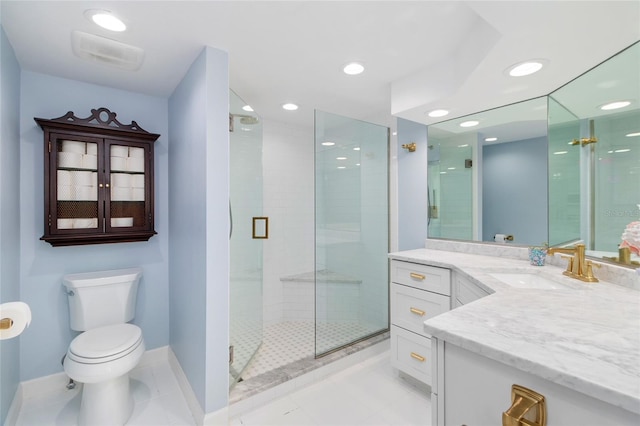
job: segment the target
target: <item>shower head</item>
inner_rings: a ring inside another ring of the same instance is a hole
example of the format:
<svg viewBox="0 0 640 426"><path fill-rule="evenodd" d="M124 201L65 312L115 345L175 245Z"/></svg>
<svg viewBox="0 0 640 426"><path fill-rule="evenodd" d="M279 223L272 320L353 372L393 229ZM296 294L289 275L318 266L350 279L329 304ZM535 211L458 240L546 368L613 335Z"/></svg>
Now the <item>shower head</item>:
<svg viewBox="0 0 640 426"><path fill-rule="evenodd" d="M240 122L241 124L250 125L254 125L258 123L259 121L257 117L251 116L243 116L240 118Z"/></svg>
<svg viewBox="0 0 640 426"><path fill-rule="evenodd" d="M235 114L229 113L229 131L232 132L234 131L234 119L239 118L240 124L245 125L254 125L259 123L259 118L255 116L248 115L242 114Z"/></svg>
<svg viewBox="0 0 640 426"><path fill-rule="evenodd" d="M239 118L240 123L246 125L254 125L258 123L259 121L258 117L249 115L239 114L230 114L231 116L235 118Z"/></svg>

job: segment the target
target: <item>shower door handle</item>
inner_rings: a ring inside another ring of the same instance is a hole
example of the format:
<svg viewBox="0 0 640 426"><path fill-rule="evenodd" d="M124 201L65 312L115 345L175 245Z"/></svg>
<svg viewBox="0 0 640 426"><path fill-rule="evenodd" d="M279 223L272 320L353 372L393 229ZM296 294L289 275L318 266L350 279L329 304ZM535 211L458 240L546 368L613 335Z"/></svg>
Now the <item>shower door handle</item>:
<svg viewBox="0 0 640 426"><path fill-rule="evenodd" d="M269 217L253 217L252 220L253 221L252 226L252 239L268 239L269 235Z"/></svg>

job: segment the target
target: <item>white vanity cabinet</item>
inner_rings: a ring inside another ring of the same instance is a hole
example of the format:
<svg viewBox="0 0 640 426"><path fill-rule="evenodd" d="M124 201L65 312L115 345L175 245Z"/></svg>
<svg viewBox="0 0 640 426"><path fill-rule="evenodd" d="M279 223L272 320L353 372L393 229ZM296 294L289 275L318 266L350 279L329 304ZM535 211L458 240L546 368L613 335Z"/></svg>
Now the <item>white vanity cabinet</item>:
<svg viewBox="0 0 640 426"><path fill-rule="evenodd" d="M390 290L391 312L391 362L394 367L415 378L431 386L431 345L430 336L424 332L423 323L427 319L449 310L451 305L451 273L449 269L435 267L414 263L396 260L391 261L391 286Z"/></svg>
<svg viewBox="0 0 640 426"><path fill-rule="evenodd" d="M453 278L452 307L455 308L469 303L473 301L489 295L490 293L475 283L465 277L459 273L455 273Z"/></svg>
<svg viewBox="0 0 640 426"><path fill-rule="evenodd" d="M432 386L432 401L433 425L464 425L471 426L500 425L502 421L502 413L508 410L512 404L511 394L513 384L521 385L545 397L547 426L582 425L614 425L619 426L640 424L640 415L529 373L523 371L449 343L433 338L434 349L440 346L440 351L434 351L438 368L438 378Z"/></svg>

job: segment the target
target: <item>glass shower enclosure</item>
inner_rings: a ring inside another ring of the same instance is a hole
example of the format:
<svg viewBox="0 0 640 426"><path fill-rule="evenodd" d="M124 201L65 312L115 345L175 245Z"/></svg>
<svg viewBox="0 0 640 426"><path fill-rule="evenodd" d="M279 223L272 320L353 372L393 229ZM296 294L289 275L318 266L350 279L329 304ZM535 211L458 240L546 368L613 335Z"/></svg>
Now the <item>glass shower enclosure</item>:
<svg viewBox="0 0 640 426"><path fill-rule="evenodd" d="M389 326L388 269L389 234L388 169L389 131L386 127L316 110L315 115L315 263L315 356L320 356L387 330Z"/></svg>

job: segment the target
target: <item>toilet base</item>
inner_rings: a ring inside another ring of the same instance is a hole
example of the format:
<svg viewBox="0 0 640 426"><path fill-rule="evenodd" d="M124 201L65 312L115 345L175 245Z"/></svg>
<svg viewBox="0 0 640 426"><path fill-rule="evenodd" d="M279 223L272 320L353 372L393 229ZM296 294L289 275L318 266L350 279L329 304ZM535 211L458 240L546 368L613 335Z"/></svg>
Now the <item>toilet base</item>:
<svg viewBox="0 0 640 426"><path fill-rule="evenodd" d="M80 411L78 421L78 426L107 426L124 425L129 419L133 411L134 405L132 396L130 392L130 385L128 373L114 379L96 383L84 383L83 386Z"/></svg>

